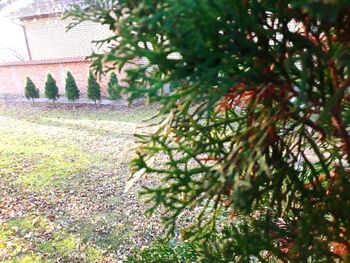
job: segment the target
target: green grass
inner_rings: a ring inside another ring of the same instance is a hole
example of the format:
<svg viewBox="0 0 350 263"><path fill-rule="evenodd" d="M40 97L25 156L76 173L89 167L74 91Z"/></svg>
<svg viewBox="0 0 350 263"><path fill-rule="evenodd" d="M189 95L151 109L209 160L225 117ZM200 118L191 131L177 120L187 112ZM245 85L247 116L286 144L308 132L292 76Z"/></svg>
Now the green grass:
<svg viewBox="0 0 350 263"><path fill-rule="evenodd" d="M36 253L28 249L31 244L27 239L20 236L24 236L24 233L27 233L33 229L33 227L30 219L26 218L20 219L13 220L0 226L0 254L2 257L3 262L48 262L43 259Z"/></svg>
<svg viewBox="0 0 350 263"><path fill-rule="evenodd" d="M10 134L4 131L0 131L0 150L1 154L0 161L0 173L5 176L7 175L18 174L12 182L26 188L31 188L35 190L50 187L59 183L64 178L70 175L81 172L87 169L90 161L91 157L72 145L66 145L63 143L52 141L48 139L43 139L35 135L26 136L25 134Z"/></svg>
<svg viewBox="0 0 350 263"><path fill-rule="evenodd" d="M20 219L12 220L4 224L0 228L0 251L6 251L6 257L3 258L4 262L51 262L58 258L66 262L70 261L73 254L76 259L85 262L99 262L104 259L103 252L91 246L85 244L72 234L62 231L53 234L49 240L45 240L45 242L41 242L41 235L44 233L49 233L54 228L53 224L42 218L25 217Z"/></svg>
<svg viewBox="0 0 350 263"><path fill-rule="evenodd" d="M133 154L134 141L133 134L140 131L141 120L151 117L155 110L143 108L127 108L116 110L104 107L86 107L74 109L65 105L55 107L42 105L18 104L12 105L0 103L0 209L2 213L0 219L0 262L118 262L118 255L127 253L131 247L137 245L137 239L143 240L141 231L148 231L134 226L146 222L137 199L132 199L124 193L124 183L128 175L127 165ZM126 210L135 209L127 217Z"/></svg>

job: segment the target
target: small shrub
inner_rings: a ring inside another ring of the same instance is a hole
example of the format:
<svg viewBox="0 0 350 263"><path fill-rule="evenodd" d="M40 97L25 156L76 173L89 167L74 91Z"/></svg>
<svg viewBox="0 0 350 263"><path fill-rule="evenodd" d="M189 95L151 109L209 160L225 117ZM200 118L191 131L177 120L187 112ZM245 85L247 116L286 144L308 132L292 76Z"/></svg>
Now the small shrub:
<svg viewBox="0 0 350 263"><path fill-rule="evenodd" d="M115 72L112 72L110 78L110 80L108 84L108 91L109 97L111 100L115 100L120 98L121 89L119 85L117 76Z"/></svg>
<svg viewBox="0 0 350 263"><path fill-rule="evenodd" d="M194 246L190 243L185 242L177 244L170 241L160 240L143 249L137 250L127 258L126 263L154 263L187 262L198 262L198 256Z"/></svg>
<svg viewBox="0 0 350 263"><path fill-rule="evenodd" d="M75 80L72 74L68 71L67 74L66 79L65 92L67 99L74 102L75 100L79 99L80 93Z"/></svg>
<svg viewBox="0 0 350 263"><path fill-rule="evenodd" d="M58 88L56 84L56 82L50 73L47 75L47 79L45 85L45 95L48 99L52 99L53 101L57 100L59 96L58 92Z"/></svg>
<svg viewBox="0 0 350 263"><path fill-rule="evenodd" d="M100 90L100 86L97 82L93 74L90 71L88 82L88 98L92 100L96 103L97 100L100 100L101 94Z"/></svg>
<svg viewBox="0 0 350 263"><path fill-rule="evenodd" d="M40 92L39 94L39 90L36 87L32 80L28 77L26 79L25 93L25 97L28 99L31 99L33 103L35 98L39 98Z"/></svg>

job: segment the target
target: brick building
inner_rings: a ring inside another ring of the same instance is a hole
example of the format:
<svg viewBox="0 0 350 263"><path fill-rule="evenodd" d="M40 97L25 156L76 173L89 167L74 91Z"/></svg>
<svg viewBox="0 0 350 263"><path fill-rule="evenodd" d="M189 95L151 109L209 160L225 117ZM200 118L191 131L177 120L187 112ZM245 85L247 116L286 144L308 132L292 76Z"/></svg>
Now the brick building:
<svg viewBox="0 0 350 263"><path fill-rule="evenodd" d="M20 61L14 58L13 61L8 61L4 63L0 63L0 94L13 95L23 95L24 81L27 76L31 77L38 88L43 92L46 75L50 72L56 80L60 90L60 94L64 94L64 87L66 72L70 70L76 80L82 95L86 94L86 88L89 69L89 62L84 58L94 52L103 52L103 47L99 50L91 41L102 39L109 37L112 33L108 28L96 23L88 22L82 23L66 33L66 28L70 21L61 19L64 11L72 4L80 4L81 0L35 0L27 1L27 4L16 7L16 3L24 0L12 0L6 5L0 6L0 10L4 11L9 18L16 24L23 35L22 41L24 42L21 55L24 59ZM102 94L106 94L106 89L107 79L103 77L100 81L102 89Z"/></svg>

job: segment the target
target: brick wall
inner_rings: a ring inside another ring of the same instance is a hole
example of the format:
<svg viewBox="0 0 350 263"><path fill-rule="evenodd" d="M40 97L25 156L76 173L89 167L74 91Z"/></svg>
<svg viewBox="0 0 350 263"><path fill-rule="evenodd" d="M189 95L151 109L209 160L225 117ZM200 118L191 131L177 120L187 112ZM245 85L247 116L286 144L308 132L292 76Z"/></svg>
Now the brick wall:
<svg viewBox="0 0 350 263"><path fill-rule="evenodd" d="M31 61L14 62L4 63L0 64L0 95L24 95L25 80L28 75L31 78L40 92L41 97L44 97L44 85L48 73L51 73L56 80L61 95L65 94L65 78L68 70L72 73L76 81L82 97L86 97L86 92L89 67L89 62L84 58L94 52L103 52L105 47L97 47L91 41L104 39L110 37L113 33L108 27L92 22L84 22L67 32L66 29L71 20L63 20L58 16L53 15L45 18L41 17L22 21L25 27L30 51L32 57ZM107 84L110 77L102 77L99 81L101 88L102 96L107 96ZM119 80L123 79L125 73L119 73ZM126 65L125 68L131 67L131 65Z"/></svg>
<svg viewBox="0 0 350 263"><path fill-rule="evenodd" d="M103 26L97 23L87 21L80 24L74 28L67 32L66 31L66 27L72 20L63 20L59 17L55 17L41 18L29 20L24 20L23 23L26 29L30 49L33 60L37 60L59 58L90 55L94 51L98 51L96 45L90 42L96 40L100 40L111 36L112 33L107 26ZM100 51L104 49L100 47Z"/></svg>
<svg viewBox="0 0 350 263"><path fill-rule="evenodd" d="M86 92L89 67L89 61L86 61L82 58L69 58L71 59L48 60L12 63L0 64L0 95L23 95L24 93L25 80L28 75L32 79L36 86L40 91L40 96L44 98L44 85L48 73L50 72L56 80L61 95L65 95L65 82L66 72L69 70L75 78L82 97L86 97ZM107 87L109 76L103 77L98 81L101 86L101 91L103 96L107 96ZM118 74L120 80L123 76L123 74Z"/></svg>

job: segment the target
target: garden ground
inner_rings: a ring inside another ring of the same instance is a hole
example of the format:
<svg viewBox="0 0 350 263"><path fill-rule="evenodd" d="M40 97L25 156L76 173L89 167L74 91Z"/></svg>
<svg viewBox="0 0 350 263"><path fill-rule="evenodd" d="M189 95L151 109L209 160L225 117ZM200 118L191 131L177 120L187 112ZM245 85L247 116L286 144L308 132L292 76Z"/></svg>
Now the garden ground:
<svg viewBox="0 0 350 263"><path fill-rule="evenodd" d="M124 258L135 246L139 247L146 244L162 231L155 218L145 219L142 203L136 196L137 186L130 192L124 194L124 188L128 173L128 163L133 155L134 140L133 133L141 131L139 127L142 119L152 116L154 110L143 107L118 107L111 105L98 106L92 105L78 105L75 109L70 105L64 105L17 103L0 102L0 262L116 262Z"/></svg>

